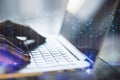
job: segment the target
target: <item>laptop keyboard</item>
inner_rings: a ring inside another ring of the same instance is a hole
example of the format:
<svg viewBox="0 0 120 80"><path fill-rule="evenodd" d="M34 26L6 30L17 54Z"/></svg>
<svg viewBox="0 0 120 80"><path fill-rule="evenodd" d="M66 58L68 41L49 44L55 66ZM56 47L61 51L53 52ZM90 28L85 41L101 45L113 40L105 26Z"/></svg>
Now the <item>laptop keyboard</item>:
<svg viewBox="0 0 120 80"><path fill-rule="evenodd" d="M46 43L40 46L36 49L33 51L31 51L31 54L30 54L32 58L31 57L31 61L32 63L28 66L26 67L28 68L32 68L39 67L37 68L43 67L43 68L45 67L62 66L75 65L77 60L70 52L61 45L58 43L56 43L52 44L52 42L48 43L50 42L46 42Z"/></svg>

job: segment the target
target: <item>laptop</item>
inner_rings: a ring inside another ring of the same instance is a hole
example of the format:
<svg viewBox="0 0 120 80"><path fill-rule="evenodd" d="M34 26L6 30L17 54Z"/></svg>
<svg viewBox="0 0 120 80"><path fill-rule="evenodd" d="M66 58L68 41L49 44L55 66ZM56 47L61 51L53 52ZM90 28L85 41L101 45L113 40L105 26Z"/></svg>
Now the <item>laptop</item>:
<svg viewBox="0 0 120 80"><path fill-rule="evenodd" d="M91 6L89 3L89 1L85 0L87 2L83 2L83 7L80 1L78 1L79 3L78 7L74 9L74 8L72 9L69 7L72 3L69 2L67 7L61 28L60 32L59 32L58 36L57 36L53 38L47 38L45 43L39 46L35 49L31 51L30 52L31 59L31 63L29 64L24 68L15 73L8 74L4 74L0 75L1 78L19 77L32 76L39 75L43 73L43 72L54 71L68 70L79 69L83 69L91 67L93 65L94 61L89 58L85 55L84 50L89 49L91 49L98 50L100 46L100 43L95 44L97 40L98 43L105 34L105 32L109 29L106 26L106 23L108 23L108 19L110 19L113 15L114 14L110 11L114 11L114 7L117 3L117 0L116 2L113 0L109 1L101 0L93 0L94 4L93 2ZM113 3L111 7L110 6L106 6L107 8L110 7L109 8L106 12L106 9L104 9L105 5L109 3ZM90 11L88 11L88 6L89 8ZM105 26L106 27L99 27L101 26ZM97 54L94 56L93 57L97 56ZM94 8L92 7L97 6ZM86 3L87 5L87 6L85 5ZM102 16L102 17L99 16L103 15Z"/></svg>

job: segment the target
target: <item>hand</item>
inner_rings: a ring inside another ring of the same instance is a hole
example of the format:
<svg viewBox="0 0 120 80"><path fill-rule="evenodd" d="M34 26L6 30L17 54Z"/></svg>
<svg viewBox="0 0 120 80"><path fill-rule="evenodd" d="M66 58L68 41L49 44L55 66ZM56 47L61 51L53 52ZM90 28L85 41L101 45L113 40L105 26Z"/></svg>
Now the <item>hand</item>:
<svg viewBox="0 0 120 80"><path fill-rule="evenodd" d="M23 25L15 23L9 20L5 21L0 23L0 34L4 35L6 38L7 39L17 46L18 47L25 51L29 50L27 49L31 50L35 48L41 44L45 42L45 38L43 37L33 30L28 26ZM22 38L24 39L21 39Z"/></svg>
<svg viewBox="0 0 120 80"><path fill-rule="evenodd" d="M13 62L19 63L19 61L23 61L23 64L25 62L29 62L30 60L30 58L29 54L24 54L26 53L11 42L6 39L3 35L0 35L0 62L3 62L7 64L11 64Z"/></svg>
<svg viewBox="0 0 120 80"><path fill-rule="evenodd" d="M28 64L30 63L30 58L29 54L24 54L27 52L25 52L19 48L11 42L6 39L3 35L0 35L0 74L9 73L15 72L24 67Z"/></svg>

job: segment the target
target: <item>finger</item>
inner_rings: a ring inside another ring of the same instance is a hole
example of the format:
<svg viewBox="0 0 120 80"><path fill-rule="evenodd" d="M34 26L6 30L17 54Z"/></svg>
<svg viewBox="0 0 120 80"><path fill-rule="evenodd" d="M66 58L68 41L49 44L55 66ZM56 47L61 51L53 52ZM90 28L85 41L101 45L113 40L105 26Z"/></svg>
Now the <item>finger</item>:
<svg viewBox="0 0 120 80"><path fill-rule="evenodd" d="M16 44L16 48L17 47L23 50L23 51L27 51L27 49L25 45L24 46L24 41L20 40L16 38L7 37L8 40L11 41L15 46Z"/></svg>
<svg viewBox="0 0 120 80"><path fill-rule="evenodd" d="M0 33L4 35L4 36L11 37L18 37L16 36L20 37L18 36L24 36L28 38L29 39L33 39L38 43L44 43L45 42L45 38L40 35L35 31L28 26L26 26L12 22L8 20L3 22L0 24Z"/></svg>
<svg viewBox="0 0 120 80"><path fill-rule="evenodd" d="M14 36L21 35L22 36L27 34L24 34L24 31L27 31L27 27L26 26L14 23L12 21L6 20L8 21L1 22L0 25L0 33L1 33L5 36Z"/></svg>

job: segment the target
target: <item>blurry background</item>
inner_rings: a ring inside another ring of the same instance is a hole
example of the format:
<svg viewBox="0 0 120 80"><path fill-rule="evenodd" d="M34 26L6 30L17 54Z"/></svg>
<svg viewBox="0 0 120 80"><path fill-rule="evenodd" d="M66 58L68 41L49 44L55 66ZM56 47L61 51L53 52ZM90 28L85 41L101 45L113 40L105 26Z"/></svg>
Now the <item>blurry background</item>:
<svg viewBox="0 0 120 80"><path fill-rule="evenodd" d="M44 35L46 36L57 35L61 27L64 16L65 11L66 7L69 14L74 16L72 17L71 18L72 21L74 17L75 18L75 22L69 24L75 24L75 27L73 25L74 30L77 30L79 31L81 36L77 36L83 38L79 38L78 41L81 45L82 44L88 45L87 41L88 42L94 43L93 39L91 38L95 38L91 35L90 34L91 32L98 36L101 36L101 31L106 31L105 29L108 24L106 23L112 20L108 17L115 18L115 21L112 22L116 23L110 27L112 32L114 33L116 29L116 32L120 30L117 25L118 23L119 25L120 17L119 15L120 11L120 5L117 9L117 13L113 16L111 17L115 11L110 11L116 6L116 2L120 4L119 0L70 0L67 7L67 4L68 0L0 0L0 21L8 20L8 19L25 25L29 25L31 27L39 33ZM114 34L112 37L108 38L105 39L101 45L98 56L105 60L106 62L110 62L113 65L117 65L119 68L120 70L120 57L119 52L120 54L119 43L118 45L120 38L114 37L113 38ZM85 23L89 20L93 21L94 20L90 19L94 17L96 18L94 22L94 24L90 22L89 24L93 24L91 27L87 28L90 25L86 24L84 25L86 26L81 27L79 23L78 26L81 30L77 29L76 28L77 28L75 23L78 21ZM99 43L99 38L94 37L97 39L96 42L97 43ZM106 1L107 6L106 4L103 8L100 7L103 6ZM84 31L86 35L82 35ZM69 25L68 28L66 30L70 29ZM109 49L109 46L113 46L111 47ZM69 22L69 20L65 21L68 22ZM73 30L72 28L71 28L72 32ZM92 43L92 47L94 46ZM100 11L97 10L101 9ZM73 35L68 34L71 36ZM91 30L93 29L94 31ZM79 17L79 21L78 19Z"/></svg>
<svg viewBox="0 0 120 80"><path fill-rule="evenodd" d="M55 35L59 32L60 27L64 13L67 3L68 0L0 0L0 21L7 20L8 20L8 19L13 21L16 22L23 24L28 25L37 31L37 32L46 34Z"/></svg>

